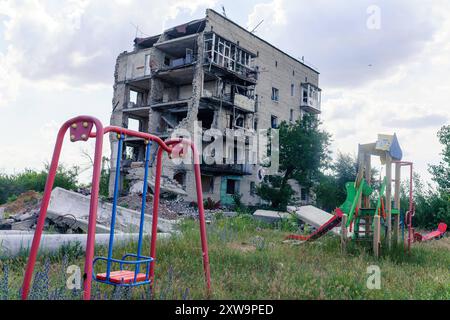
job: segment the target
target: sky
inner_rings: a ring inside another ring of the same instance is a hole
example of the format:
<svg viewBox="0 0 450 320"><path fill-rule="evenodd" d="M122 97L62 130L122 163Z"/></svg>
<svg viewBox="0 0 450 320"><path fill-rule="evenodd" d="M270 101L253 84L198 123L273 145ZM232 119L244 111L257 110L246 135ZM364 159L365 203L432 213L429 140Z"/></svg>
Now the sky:
<svg viewBox="0 0 450 320"><path fill-rule="evenodd" d="M322 90L322 119L324 128L333 135L332 151L356 155L358 143L375 142L378 133L397 134L404 153L404 159L414 161L421 176L429 181L428 164L439 163L441 148L436 135L440 127L450 123L450 5L447 0L290 0L248 0L244 1L212 0L168 0L164 1L144 0L70 0L66 1L0 0L0 118L3 134L0 144L0 172L13 173L28 168L40 169L50 160L57 131L61 124L72 117L82 114L93 115L107 125L111 115L115 60L118 54L124 51L131 51L134 37L158 34L168 28L190 20L204 17L205 9L212 8L221 13L224 6L228 18L251 30L261 22L255 33L296 58L303 58L320 71L320 86ZM79 144L68 143L64 146L61 162L67 165L77 164L83 169L89 168L89 160L82 154L93 150L93 143ZM109 156L109 144L106 140L104 154Z"/></svg>

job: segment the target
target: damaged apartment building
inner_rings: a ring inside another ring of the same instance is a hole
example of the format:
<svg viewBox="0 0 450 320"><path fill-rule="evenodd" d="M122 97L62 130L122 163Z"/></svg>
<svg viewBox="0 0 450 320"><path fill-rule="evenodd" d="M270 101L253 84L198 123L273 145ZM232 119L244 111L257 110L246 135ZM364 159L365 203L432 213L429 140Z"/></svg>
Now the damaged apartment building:
<svg viewBox="0 0 450 320"><path fill-rule="evenodd" d="M255 135L256 130L273 128L283 121L293 122L306 113L320 114L320 102L319 73L313 68L287 54L213 10L207 9L206 17L167 30L156 36L135 39L133 51L120 54L116 64L112 117L111 124L145 132L167 139L175 129L183 128L192 133L195 121L201 121L202 130L213 128L224 132L229 129L239 129L246 136ZM204 199L210 198L224 205L233 204L233 194L242 194L242 203L250 205L262 202L254 191L260 180L258 176L260 165L249 163L231 163L225 159L223 163L201 164ZM124 192L134 189L139 191L139 179L143 179L143 170L145 154L144 140L128 137L124 140L122 186ZM195 179L191 165L176 165L166 161L163 166L163 187L171 188L184 196L185 201L195 201ZM111 136L111 164L110 193L113 188L118 142L117 137ZM308 202L308 196L299 186L295 186L299 200ZM224 150L224 157L237 157L238 150ZM155 183L149 178L150 187ZM249 148L247 141L243 148Z"/></svg>

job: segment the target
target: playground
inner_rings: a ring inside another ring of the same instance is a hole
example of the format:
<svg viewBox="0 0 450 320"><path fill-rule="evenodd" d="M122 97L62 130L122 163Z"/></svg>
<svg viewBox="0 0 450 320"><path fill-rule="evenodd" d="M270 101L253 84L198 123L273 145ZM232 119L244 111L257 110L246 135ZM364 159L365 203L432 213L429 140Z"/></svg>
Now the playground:
<svg viewBox="0 0 450 320"><path fill-rule="evenodd" d="M350 243L346 255L341 255L339 237L328 235L306 245L287 245L279 241L290 233L283 226L275 227L254 221L249 215L233 218L220 218L207 225L208 239L211 268L212 299L444 299L450 299L448 266L450 262L450 242L448 238L437 241L413 244L410 256L395 250L383 253L378 261L363 247ZM197 222L188 220L182 227L182 237L165 240L158 242L157 278L154 296L155 300L168 299L207 299L199 254L200 244ZM70 265L84 266L84 251L69 247L51 255L44 255L38 259L35 275L38 279L30 297L34 299L82 299L82 290L71 291L66 289L68 275L63 271ZM150 299L149 292L146 286L131 289L119 288L115 294L110 286L93 283L92 299ZM19 299L18 290L22 284L27 255L23 254L9 263L9 299ZM372 265L378 265L382 271L381 290L371 290L367 288L367 268ZM136 243L115 249L114 256L120 257L136 250ZM97 246L96 255L107 255L107 246ZM150 249L148 241L144 241L143 251L147 253ZM0 286L1 299L5 298L4 286Z"/></svg>
<svg viewBox="0 0 450 320"><path fill-rule="evenodd" d="M256 220L252 215L243 213L228 217L218 214L206 223L203 196L201 191L199 157L195 145L187 140L162 140L155 136L118 127L104 127L97 119L87 116L79 116L64 123L59 131L32 243L15 258L13 263L3 260L2 297L8 299L17 299L19 291L22 299L190 299L444 299L450 298L448 267L450 263L449 239L444 237L448 227L442 222L435 231L423 233L413 229L412 222L415 214L412 177L414 163L402 160L402 151L396 135L379 135L375 143L358 145L358 173L355 181L346 183L347 199L330 214L317 209L315 214L306 215L303 207L291 209L293 214L313 227L312 231L301 234L291 234L292 226L284 218L272 223ZM86 141L91 138L96 141L85 250L76 242L61 247L56 252L38 253L62 146L69 131L70 142ZM121 157L117 157L116 178L107 245L96 244L99 177L103 134L116 134L119 141L118 151L120 155L124 136L133 136L146 139L146 161L141 209L136 240L122 246L115 245L116 232L115 227L118 210L118 182L120 178ZM163 167L163 152L172 157L193 157L197 189L198 219L181 221L178 234L168 239L158 239L158 220L161 176ZM150 230L146 230L147 182L152 143L157 144L155 185ZM401 174L404 167L408 168L409 186L409 202L406 208L400 208L400 188ZM385 168L385 176L380 178L378 191L372 184L372 156L378 157ZM84 265L82 280L69 279L64 271L70 266ZM375 266L377 280L373 284L370 277ZM72 290L64 290L70 281L74 281Z"/></svg>

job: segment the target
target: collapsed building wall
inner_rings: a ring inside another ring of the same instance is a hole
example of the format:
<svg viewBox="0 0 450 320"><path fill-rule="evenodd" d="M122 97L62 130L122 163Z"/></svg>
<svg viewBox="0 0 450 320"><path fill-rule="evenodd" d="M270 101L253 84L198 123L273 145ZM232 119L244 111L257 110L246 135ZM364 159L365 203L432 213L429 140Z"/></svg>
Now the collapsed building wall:
<svg viewBox="0 0 450 320"><path fill-rule="evenodd" d="M243 136L229 147L224 142L222 163L202 163L202 186L205 198L210 198L223 204L232 204L234 193L243 194L242 201L247 204L256 204L261 201L254 192L259 180L258 173L260 166L249 161L256 153L249 141L254 138L256 130L275 127L282 121L295 121L305 112L320 113L320 97L318 102L312 97L319 95L318 72L283 52L212 10L208 9L205 18L187 23L165 31L161 35L135 40L135 50L130 53L123 53L117 58L114 89L112 124L127 127L131 120L139 122L138 130L157 135L164 139L169 137L177 129L186 129L192 139L194 135L194 121L201 121L202 125L200 129L203 133L209 129L215 129L223 134L229 130L238 130ZM195 182L191 165L173 164L165 155L163 173L166 181L172 181L186 190L186 201L195 201ZM136 167L136 163L142 164L145 144L137 139L125 139L123 177L130 173L130 166ZM111 136L111 162L110 193L114 184L114 169L116 164L117 137ZM208 142L199 140L195 144L206 146Z"/></svg>

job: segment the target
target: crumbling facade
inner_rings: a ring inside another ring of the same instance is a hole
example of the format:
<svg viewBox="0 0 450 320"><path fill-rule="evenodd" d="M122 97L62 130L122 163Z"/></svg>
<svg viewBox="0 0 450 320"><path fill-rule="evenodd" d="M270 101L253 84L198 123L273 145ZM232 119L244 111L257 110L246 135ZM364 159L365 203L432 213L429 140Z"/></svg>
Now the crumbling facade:
<svg viewBox="0 0 450 320"><path fill-rule="evenodd" d="M320 114L320 104L319 73L302 62L288 55L215 11L208 9L205 18L187 23L165 31L161 35L135 39L134 52L123 52L117 59L111 124L154 134L168 139L174 130L182 128L193 135L196 121L201 121L200 132L214 129L224 133L229 130L238 130L243 136L243 144L236 143L232 148L225 147L223 163L201 164L204 196L225 205L232 204L232 194L242 194L242 201L246 204L257 204L261 201L255 193L255 188L260 181L258 175L261 166L248 161L250 153L254 152L249 142L257 130L275 127L283 121L295 121L305 113ZM164 165L163 174L171 189L184 196L187 201L194 201L195 191L194 175L190 166L166 161ZM139 177L138 171L143 171L145 145L143 139L125 138L123 185L125 189L133 188L127 180L137 183L132 177ZM112 192L117 152L117 138L111 135L111 166L110 189ZM301 198L307 201L307 194L302 194Z"/></svg>

